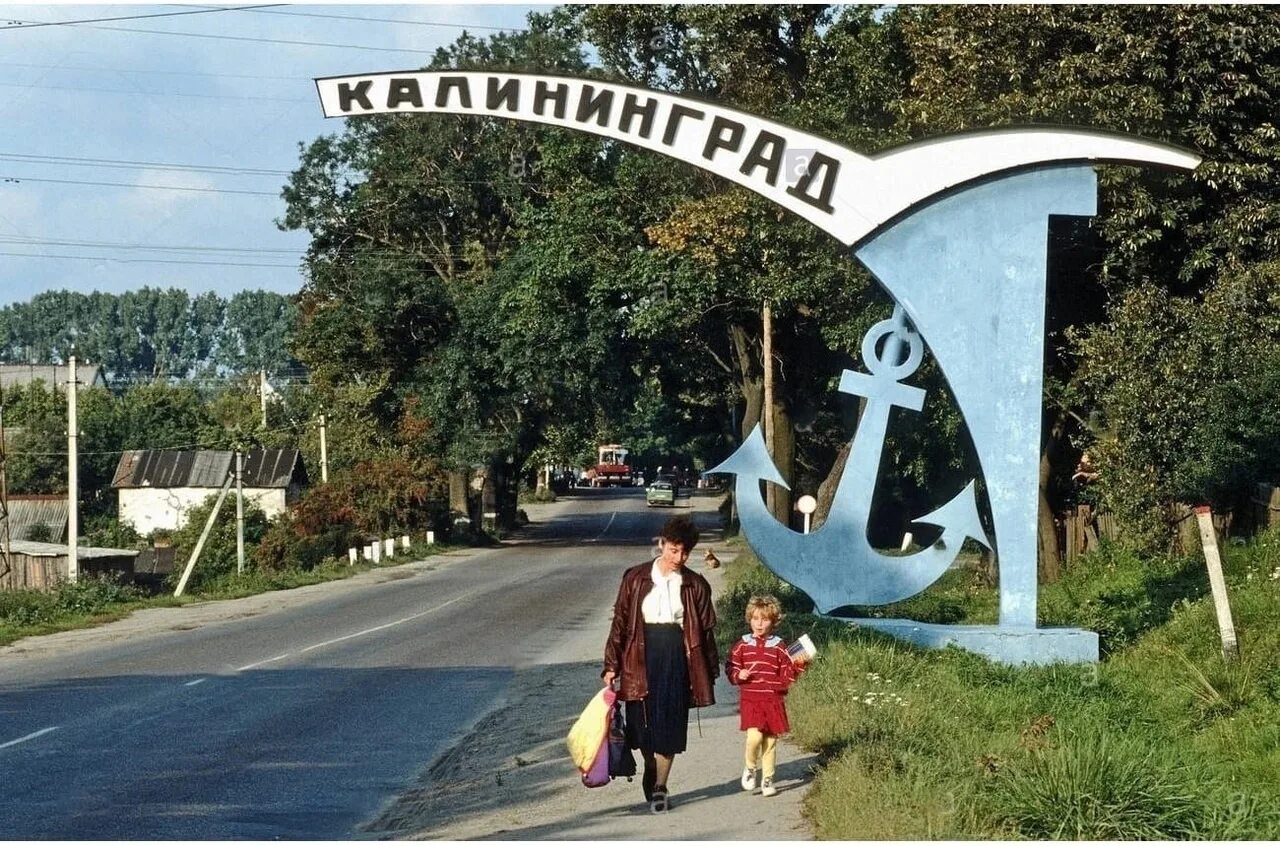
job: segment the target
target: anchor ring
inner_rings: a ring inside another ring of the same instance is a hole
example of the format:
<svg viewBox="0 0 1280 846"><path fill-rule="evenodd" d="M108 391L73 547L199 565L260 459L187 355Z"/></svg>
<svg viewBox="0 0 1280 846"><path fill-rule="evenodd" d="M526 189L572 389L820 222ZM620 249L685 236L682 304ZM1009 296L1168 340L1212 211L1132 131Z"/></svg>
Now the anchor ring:
<svg viewBox="0 0 1280 846"><path fill-rule="evenodd" d="M896 311L895 316L875 324L865 335L862 343L861 352L865 366L875 376L900 381L915 372L923 358L923 341L918 333L906 328L905 323ZM882 338L896 334L897 338L908 345L908 353L904 360L896 364L888 361L876 350Z"/></svg>

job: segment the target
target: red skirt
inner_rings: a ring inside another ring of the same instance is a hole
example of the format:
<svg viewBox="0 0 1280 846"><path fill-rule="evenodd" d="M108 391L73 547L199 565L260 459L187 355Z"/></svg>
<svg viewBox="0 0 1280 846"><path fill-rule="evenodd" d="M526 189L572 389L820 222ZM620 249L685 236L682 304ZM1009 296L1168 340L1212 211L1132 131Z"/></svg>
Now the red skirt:
<svg viewBox="0 0 1280 846"><path fill-rule="evenodd" d="M790 731L783 696L777 693L742 691L740 698L740 730L744 731L750 728L756 728L767 734L780 735Z"/></svg>

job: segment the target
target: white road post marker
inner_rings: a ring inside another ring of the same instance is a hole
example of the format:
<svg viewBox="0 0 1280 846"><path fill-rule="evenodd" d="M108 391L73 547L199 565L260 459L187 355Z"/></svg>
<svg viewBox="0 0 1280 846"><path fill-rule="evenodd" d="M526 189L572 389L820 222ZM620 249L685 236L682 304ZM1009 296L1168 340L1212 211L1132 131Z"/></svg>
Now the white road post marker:
<svg viewBox="0 0 1280 846"><path fill-rule="evenodd" d="M1204 505L1195 508L1196 516L1210 582L1211 592L1221 638L1224 659L1228 661L1238 658L1239 653L1237 640L1229 605L1229 601L1210 506Z"/></svg>

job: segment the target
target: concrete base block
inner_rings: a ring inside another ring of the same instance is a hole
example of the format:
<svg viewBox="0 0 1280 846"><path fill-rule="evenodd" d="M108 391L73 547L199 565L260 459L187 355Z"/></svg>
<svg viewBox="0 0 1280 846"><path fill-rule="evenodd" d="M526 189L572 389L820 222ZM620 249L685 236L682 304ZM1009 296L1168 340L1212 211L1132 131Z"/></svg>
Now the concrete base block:
<svg viewBox="0 0 1280 846"><path fill-rule="evenodd" d="M828 618L876 630L926 648L940 649L952 644L1002 663L1013 664L1089 663L1099 661L1098 634L1087 630L1061 627L1045 628L1005 628L989 625L946 625L925 623L903 619L848 618L828 615Z"/></svg>

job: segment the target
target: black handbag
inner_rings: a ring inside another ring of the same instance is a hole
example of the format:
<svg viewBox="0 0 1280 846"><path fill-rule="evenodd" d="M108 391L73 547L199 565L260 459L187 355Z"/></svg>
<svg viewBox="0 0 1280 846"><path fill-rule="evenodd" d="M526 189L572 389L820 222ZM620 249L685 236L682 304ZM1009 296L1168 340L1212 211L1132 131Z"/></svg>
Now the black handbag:
<svg viewBox="0 0 1280 846"><path fill-rule="evenodd" d="M637 767L633 751L627 747L623 701L617 700L611 710L608 740L609 774L611 778L625 777L629 781L636 775Z"/></svg>

